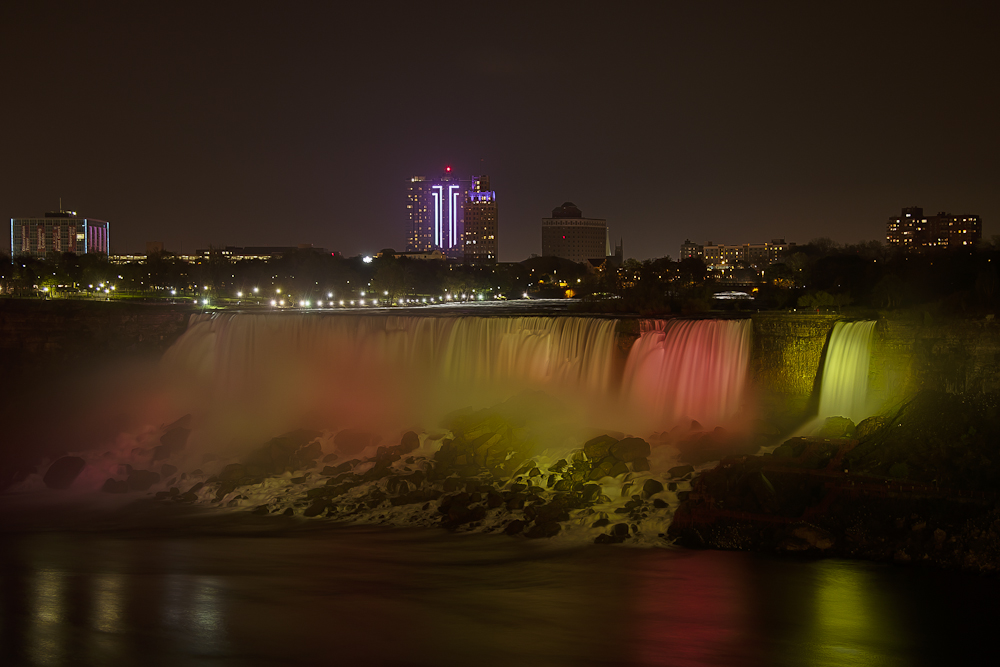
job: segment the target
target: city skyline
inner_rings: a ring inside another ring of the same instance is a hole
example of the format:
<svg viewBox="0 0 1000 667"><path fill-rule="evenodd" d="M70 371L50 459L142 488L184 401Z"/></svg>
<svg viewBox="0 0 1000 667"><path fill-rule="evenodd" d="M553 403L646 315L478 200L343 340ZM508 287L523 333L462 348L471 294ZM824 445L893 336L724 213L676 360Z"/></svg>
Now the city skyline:
<svg viewBox="0 0 1000 667"><path fill-rule="evenodd" d="M991 6L945 12L924 5L808 7L788 2L720 8L663 3L617 12L559 4L476 9L432 21L414 6L386 15L377 8L296 7L218 3L197 10L179 4L154 11L107 3L101 9L34 3L2 9L7 41L5 126L18 129L6 136L0 208L10 219L38 215L62 198L68 207L115 223L112 252L139 252L153 239L180 253L209 245L282 245L307 243L352 255L405 246L401 182L448 164L459 174L487 174L503 196L499 261L520 261L540 250L537 220L566 200L611 221L635 258L674 256L684 239L786 238L801 243L824 236L842 243L885 239L885 220L904 207L977 213L986 239L1000 232L998 97L991 86L999 69L989 41L998 10ZM428 83L435 67L454 70L446 96ZM950 48L917 48L924 38ZM87 49L70 46L87 34Z"/></svg>

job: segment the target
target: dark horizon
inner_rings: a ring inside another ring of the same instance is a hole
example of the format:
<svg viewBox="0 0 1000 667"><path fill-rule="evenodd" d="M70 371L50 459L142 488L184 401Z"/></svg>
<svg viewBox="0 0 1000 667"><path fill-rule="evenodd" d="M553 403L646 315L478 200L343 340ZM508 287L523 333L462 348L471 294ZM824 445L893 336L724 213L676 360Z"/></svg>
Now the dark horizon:
<svg viewBox="0 0 1000 667"><path fill-rule="evenodd" d="M981 216L986 240L1000 231L995 185L1000 179L1000 105L995 87L998 60L990 43L998 14L995 6L805 6L788 2L749 6L655 4L603 12L576 4L520 4L433 13L423 6L398 8L226 3L153 7L105 4L98 8L34 2L3 9L6 60L5 153L1 210L9 217L35 216L62 206L111 223L112 253L141 252L155 239L176 253L215 246L288 246L306 243L351 255L405 248L404 184L412 175L435 175L449 164L459 175L489 174L500 205L500 261L518 261L540 251L540 222L558 205L571 200L589 217L607 218L612 239L623 238L627 258L676 257L683 240L736 244L782 238L802 244L821 236L843 243L884 239L886 220L907 206Z"/></svg>

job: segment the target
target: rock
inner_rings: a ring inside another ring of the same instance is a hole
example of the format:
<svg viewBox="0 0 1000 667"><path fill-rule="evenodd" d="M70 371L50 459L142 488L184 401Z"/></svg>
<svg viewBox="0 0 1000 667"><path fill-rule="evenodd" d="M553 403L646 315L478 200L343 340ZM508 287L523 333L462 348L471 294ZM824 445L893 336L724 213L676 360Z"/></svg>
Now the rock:
<svg viewBox="0 0 1000 667"><path fill-rule="evenodd" d="M104 484L101 489L102 492L111 493L127 493L129 490L128 482L124 480L119 481L109 477Z"/></svg>
<svg viewBox="0 0 1000 667"><path fill-rule="evenodd" d="M336 453L332 453L325 456L322 461L325 463L328 463L333 461L337 459L338 455Z"/></svg>
<svg viewBox="0 0 1000 667"><path fill-rule="evenodd" d="M48 488L55 489L65 489L69 488L84 468L87 463L82 458L70 456L66 456L56 460L49 468L43 477L43 481Z"/></svg>
<svg viewBox="0 0 1000 667"><path fill-rule="evenodd" d="M662 509L666 508L670 505L664 500L659 498L653 499L653 505L655 508Z"/></svg>
<svg viewBox="0 0 1000 667"><path fill-rule="evenodd" d="M220 481L234 481L239 480L247 476L246 471L246 466L239 463L233 463L226 466L220 473L218 477Z"/></svg>
<svg viewBox="0 0 1000 667"><path fill-rule="evenodd" d="M873 416L861 421L856 427L854 433L854 437L859 440L863 440L878 432L888 425L889 420L881 416Z"/></svg>
<svg viewBox="0 0 1000 667"><path fill-rule="evenodd" d="M284 516L292 516L294 515L294 511L293 509L289 507L281 514Z"/></svg>
<svg viewBox="0 0 1000 667"><path fill-rule="evenodd" d="M300 448L296 452L295 457L300 462L304 463L317 460L322 454L322 448L319 442L313 442Z"/></svg>
<svg viewBox="0 0 1000 667"><path fill-rule="evenodd" d="M641 494L643 498L648 498L665 490L662 483L653 479L647 479L642 488Z"/></svg>
<svg viewBox="0 0 1000 667"><path fill-rule="evenodd" d="M536 523L525 533L526 537L534 539L541 538L551 538L560 532L561 526L557 521L547 521L540 523Z"/></svg>
<svg viewBox="0 0 1000 667"><path fill-rule="evenodd" d="M160 473L163 478L167 478L173 475L177 472L178 468L172 465L168 464L163 464Z"/></svg>
<svg viewBox="0 0 1000 667"><path fill-rule="evenodd" d="M776 492L772 484L762 472L758 470L748 474L750 488L762 510L766 512L772 513L777 511L779 506Z"/></svg>
<svg viewBox="0 0 1000 667"><path fill-rule="evenodd" d="M636 459L631 463L633 472L644 472L650 470L650 465L646 457Z"/></svg>
<svg viewBox="0 0 1000 667"><path fill-rule="evenodd" d="M160 481L160 474L146 470L133 470L129 475L127 481L128 491L146 491L153 485Z"/></svg>
<svg viewBox="0 0 1000 667"><path fill-rule="evenodd" d="M676 482L668 482L667 487L668 490L672 492L676 492L678 487Z"/></svg>
<svg viewBox="0 0 1000 667"><path fill-rule="evenodd" d="M419 435L413 431L409 431L404 433L401 439L399 447L400 449L400 453L405 454L414 451L420 447Z"/></svg>
<svg viewBox="0 0 1000 667"><path fill-rule="evenodd" d="M629 535L629 528L628 524L624 523L619 523L612 526L611 531L611 535L617 538L627 538Z"/></svg>
<svg viewBox="0 0 1000 667"><path fill-rule="evenodd" d="M594 461L598 461L605 458L608 454L610 447L619 441L608 435L601 435L586 442L583 447L583 450L589 460Z"/></svg>
<svg viewBox="0 0 1000 667"><path fill-rule="evenodd" d="M617 461L612 467L608 474L612 477L617 477L629 473L628 465L623 461Z"/></svg>
<svg viewBox="0 0 1000 667"><path fill-rule="evenodd" d="M265 515L269 513L269 509L267 505L262 505L255 508L252 512L252 514L257 515Z"/></svg>
<svg viewBox="0 0 1000 667"><path fill-rule="evenodd" d="M161 445L153 448L153 461L165 459L185 448L191 431L190 427L191 415L186 415L175 422L165 427L165 431L160 439Z"/></svg>
<svg viewBox="0 0 1000 667"><path fill-rule="evenodd" d="M601 493L601 486L594 484L585 484L581 490L581 497L585 502L590 503L597 501Z"/></svg>
<svg viewBox="0 0 1000 667"><path fill-rule="evenodd" d="M524 521L517 519L510 521L505 527L503 532L507 535L515 535L520 533L524 530L525 523Z"/></svg>
<svg viewBox="0 0 1000 667"><path fill-rule="evenodd" d="M610 522L608 518L599 518L592 525L592 527L596 528L609 526Z"/></svg>
<svg viewBox="0 0 1000 667"><path fill-rule="evenodd" d="M308 507L303 512L303 517L313 517L317 516L327 509L329 502L326 498L318 498Z"/></svg>
<svg viewBox="0 0 1000 667"><path fill-rule="evenodd" d="M855 432L855 425L850 419L840 416L828 417L819 431L816 435L823 438L849 438L853 436Z"/></svg>
<svg viewBox="0 0 1000 667"><path fill-rule="evenodd" d="M677 466L672 468L668 470L668 475L673 479L677 479L694 472L694 467L690 465L685 465L683 466Z"/></svg>
<svg viewBox="0 0 1000 667"><path fill-rule="evenodd" d="M832 535L826 531L814 526L808 525L803 525L793 530L793 535L802 540L811 547L821 550L825 550L830 548L834 545L835 541Z"/></svg>
<svg viewBox="0 0 1000 667"><path fill-rule="evenodd" d="M628 463L640 458L648 458L651 452L649 444L644 440L640 438L625 438L612 445L609 450L610 454L620 461Z"/></svg>

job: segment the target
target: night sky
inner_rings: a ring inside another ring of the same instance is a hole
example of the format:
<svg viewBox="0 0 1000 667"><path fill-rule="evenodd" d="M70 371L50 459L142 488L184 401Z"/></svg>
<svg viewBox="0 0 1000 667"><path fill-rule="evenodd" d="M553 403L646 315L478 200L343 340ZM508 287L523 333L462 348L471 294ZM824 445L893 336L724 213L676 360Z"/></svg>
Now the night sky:
<svg viewBox="0 0 1000 667"><path fill-rule="evenodd" d="M10 217L33 216L59 206L111 222L112 253L144 252L146 240L163 240L170 251L185 252L211 245L315 245L351 255L404 246L404 187L412 174L437 175L448 164L459 174L488 173L500 204L500 260L518 261L540 251L540 219L564 201L574 201L587 216L607 218L613 238L623 237L626 257L677 256L681 241L744 243L782 237L802 244L822 235L844 243L884 238L886 219L904 206L982 215L985 237L1000 233L1000 71L998 3L726 3L303 3L80 3L6 2L0 13L3 39L1 212Z"/></svg>

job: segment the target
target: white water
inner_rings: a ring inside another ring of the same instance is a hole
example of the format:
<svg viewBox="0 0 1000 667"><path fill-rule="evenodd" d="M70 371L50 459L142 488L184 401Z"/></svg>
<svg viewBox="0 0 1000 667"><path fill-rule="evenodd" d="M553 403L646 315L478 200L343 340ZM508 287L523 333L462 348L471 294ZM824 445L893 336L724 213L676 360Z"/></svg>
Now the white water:
<svg viewBox="0 0 1000 667"><path fill-rule="evenodd" d="M522 392L542 390L566 407L565 414L590 415L592 424L615 413L607 398L615 361L615 320L565 317L425 317L364 315L350 316L300 316L225 314L195 317L188 330L165 355L163 365L174 372L196 410L207 405L230 416L224 420L233 428L250 424L273 432L309 424L321 428L352 427L373 430L419 427L433 428L445 412L466 407L483 408Z"/></svg>
<svg viewBox="0 0 1000 667"><path fill-rule="evenodd" d="M631 349L622 375L622 356L616 348L616 320L557 316L527 317L429 317L381 315L274 315L220 314L194 317L188 330L166 354L162 363L176 375L192 411L210 409L217 417L219 438L302 427L384 430L436 427L444 414L455 409L488 407L525 391L544 391L548 398L539 397L539 411L559 412L558 419L574 428L610 429L642 435L698 420L708 430L737 416L743 405L752 327L749 320L643 321L641 335Z"/></svg>
<svg viewBox="0 0 1000 667"><path fill-rule="evenodd" d="M667 428L686 421L696 420L709 429L735 417L743 406L752 329L751 320L646 320L641 323L641 335L630 352L624 373L622 391L626 404L636 407L654 420L659 428Z"/></svg>
<svg viewBox="0 0 1000 667"><path fill-rule="evenodd" d="M869 416L868 393L868 376L871 353L871 342L875 321L858 321L854 322L837 322L832 331L823 370L818 417L825 418L836 416L847 417L856 423Z"/></svg>

